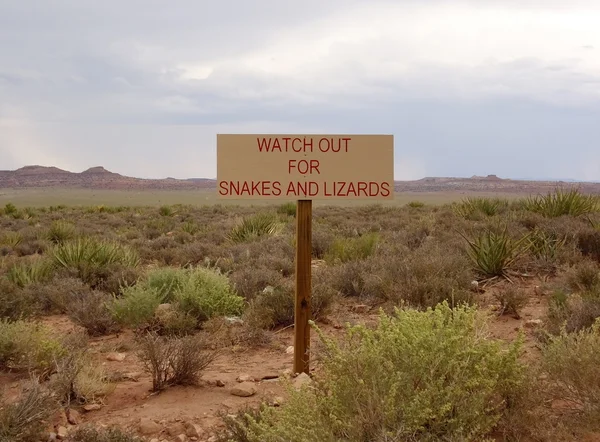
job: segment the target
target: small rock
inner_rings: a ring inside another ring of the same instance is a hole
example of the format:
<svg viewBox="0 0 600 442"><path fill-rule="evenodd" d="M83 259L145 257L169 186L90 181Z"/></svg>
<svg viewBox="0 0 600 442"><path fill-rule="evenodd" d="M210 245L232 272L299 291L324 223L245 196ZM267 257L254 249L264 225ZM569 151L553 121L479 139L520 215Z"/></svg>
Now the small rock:
<svg viewBox="0 0 600 442"><path fill-rule="evenodd" d="M167 432L170 436L175 437L181 434L185 434L186 433L186 429L184 424L180 422L177 422L167 427Z"/></svg>
<svg viewBox="0 0 600 442"><path fill-rule="evenodd" d="M225 387L225 383L221 380L217 380L216 382L216 386L219 387Z"/></svg>
<svg viewBox="0 0 600 442"><path fill-rule="evenodd" d="M209 442L217 442L218 438L217 440L217 436L212 436L206 441Z"/></svg>
<svg viewBox="0 0 600 442"><path fill-rule="evenodd" d="M137 372L128 372L130 373L125 373L123 374L123 378L124 380L128 380L136 382L138 382L139 378L143 375L143 373Z"/></svg>
<svg viewBox="0 0 600 442"><path fill-rule="evenodd" d="M109 361L121 362L125 360L126 354L124 353L120 353L112 352L107 355L106 359Z"/></svg>
<svg viewBox="0 0 600 442"><path fill-rule="evenodd" d="M367 313L370 309L371 308L367 305L361 304L360 305L356 305L353 307L353 311L356 313L361 314Z"/></svg>
<svg viewBox="0 0 600 442"><path fill-rule="evenodd" d="M294 352L294 346L289 346L286 350L286 354L293 354Z"/></svg>
<svg viewBox="0 0 600 442"><path fill-rule="evenodd" d="M241 383L244 382L254 382L255 380L253 377L247 374L241 374L237 377L236 381Z"/></svg>
<svg viewBox="0 0 600 442"><path fill-rule="evenodd" d="M309 375L308 376L305 372L301 373L294 379L293 384L294 388L297 390L301 389L304 385L309 385L313 382Z"/></svg>
<svg viewBox="0 0 600 442"><path fill-rule="evenodd" d="M150 435L158 433L161 431L161 426L155 422L149 419L142 419L140 422L139 426L139 430L142 435Z"/></svg>
<svg viewBox="0 0 600 442"><path fill-rule="evenodd" d="M185 435L191 438L199 438L200 434L197 427L193 424L190 422L186 422L185 425Z"/></svg>
<svg viewBox="0 0 600 442"><path fill-rule="evenodd" d="M154 438L149 441L151 442L160 442L159 439L155 438Z"/></svg>
<svg viewBox="0 0 600 442"><path fill-rule="evenodd" d="M277 379L279 378L279 374L275 373L267 373L261 377L261 380L268 380Z"/></svg>
<svg viewBox="0 0 600 442"><path fill-rule="evenodd" d="M272 403L273 405L273 406L277 407L281 406L284 402L285 400L283 397L279 396L274 398Z"/></svg>
<svg viewBox="0 0 600 442"><path fill-rule="evenodd" d="M252 383L248 382L244 382L239 384L232 388L230 393L235 396L243 397L247 397L252 396L257 392L256 386Z"/></svg>
<svg viewBox="0 0 600 442"><path fill-rule="evenodd" d="M540 327L543 323L543 321L539 319L534 319L530 320L527 320L525 323L525 327L530 328L535 328Z"/></svg>
<svg viewBox="0 0 600 442"><path fill-rule="evenodd" d="M67 428L63 426L59 426L57 429L57 438L60 440L66 439L67 435Z"/></svg>
<svg viewBox="0 0 600 442"><path fill-rule="evenodd" d="M479 290L479 282L475 280L471 281L471 286L472 290L477 291Z"/></svg>
<svg viewBox="0 0 600 442"><path fill-rule="evenodd" d="M179 442L186 442L187 440L187 436L185 434L181 434L177 436L176 439Z"/></svg>
<svg viewBox="0 0 600 442"><path fill-rule="evenodd" d="M67 417L68 423L72 424L73 425L78 425L81 421L80 415L78 411L73 409L68 409L67 412Z"/></svg>
<svg viewBox="0 0 600 442"><path fill-rule="evenodd" d="M57 440L57 434L53 432L50 432L48 436L47 442L53 442Z"/></svg>
<svg viewBox="0 0 600 442"><path fill-rule="evenodd" d="M225 321L229 324L235 325L236 324L242 325L244 322L241 318L237 317L224 317Z"/></svg>
<svg viewBox="0 0 600 442"><path fill-rule="evenodd" d="M272 286L268 286L264 288L262 292L264 294L273 294L275 290L276 289Z"/></svg>

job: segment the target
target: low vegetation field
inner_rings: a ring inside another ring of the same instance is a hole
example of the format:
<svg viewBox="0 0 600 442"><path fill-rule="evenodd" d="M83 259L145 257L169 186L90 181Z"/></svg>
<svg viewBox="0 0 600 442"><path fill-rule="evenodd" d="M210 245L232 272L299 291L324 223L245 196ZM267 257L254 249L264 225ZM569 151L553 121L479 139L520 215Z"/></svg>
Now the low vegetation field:
<svg viewBox="0 0 600 442"><path fill-rule="evenodd" d="M519 198L469 197L434 203L412 198L401 205L315 206L313 216L311 375L292 373L294 301L295 203L256 206L169 204L24 204L17 200L0 205L0 442L64 440L69 442L198 441L223 442L600 441L600 202L599 197L561 188L549 194Z"/></svg>

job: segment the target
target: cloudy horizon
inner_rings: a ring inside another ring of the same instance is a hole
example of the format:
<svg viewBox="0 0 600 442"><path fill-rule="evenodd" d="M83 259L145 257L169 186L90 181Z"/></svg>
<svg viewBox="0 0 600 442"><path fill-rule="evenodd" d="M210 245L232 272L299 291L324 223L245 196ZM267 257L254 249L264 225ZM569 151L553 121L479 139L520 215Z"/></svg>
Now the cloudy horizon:
<svg viewBox="0 0 600 442"><path fill-rule="evenodd" d="M139 0L92 2L57 0L37 3L32 0L0 0L0 170L36 164L77 171L100 165L119 174L147 178L216 176L216 133L382 133L395 135L395 180L419 179L428 176L466 176L494 174L504 178L543 178L600 181L600 26L600 4L590 0L560 1L443 1L341 0L293 2L224 0L220 2Z"/></svg>

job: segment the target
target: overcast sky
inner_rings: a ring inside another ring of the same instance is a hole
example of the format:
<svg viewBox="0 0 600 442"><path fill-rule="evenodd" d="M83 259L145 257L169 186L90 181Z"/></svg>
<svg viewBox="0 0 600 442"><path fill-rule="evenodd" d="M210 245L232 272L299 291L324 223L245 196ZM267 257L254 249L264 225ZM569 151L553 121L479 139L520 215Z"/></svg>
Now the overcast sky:
<svg viewBox="0 0 600 442"><path fill-rule="evenodd" d="M140 177L216 177L216 133L382 133L395 135L395 178L401 180L435 176L465 176L495 174L509 178L569 178L600 181L600 0L480 1L355 0L173 0L0 0L0 169L12 169L32 164L51 165L77 172L98 164L118 173Z"/></svg>

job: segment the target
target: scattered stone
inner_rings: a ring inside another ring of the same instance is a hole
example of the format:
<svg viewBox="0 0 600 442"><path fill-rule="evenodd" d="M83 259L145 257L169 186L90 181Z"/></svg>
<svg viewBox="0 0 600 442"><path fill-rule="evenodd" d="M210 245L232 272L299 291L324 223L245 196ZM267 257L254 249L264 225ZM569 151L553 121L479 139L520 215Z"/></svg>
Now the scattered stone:
<svg viewBox="0 0 600 442"><path fill-rule="evenodd" d="M360 305L356 305L353 307L353 311L356 313L361 314L367 313L370 309L371 308L367 305L361 304Z"/></svg>
<svg viewBox="0 0 600 442"><path fill-rule="evenodd" d="M226 317L224 318L227 323L231 325L239 324L240 325L244 324L244 322L241 318L237 317L233 316L235 317Z"/></svg>
<svg viewBox="0 0 600 442"><path fill-rule="evenodd" d="M151 420L146 418L141 420L139 426L139 430L142 435L150 435L158 433L161 431L161 426L155 422Z"/></svg>
<svg viewBox="0 0 600 442"><path fill-rule="evenodd" d="M67 409L67 422L73 425L77 425L81 422L80 413L76 410L72 409L68 408L70 409Z"/></svg>
<svg viewBox="0 0 600 442"><path fill-rule="evenodd" d="M289 346L286 350L286 354L293 354L294 352L294 346Z"/></svg>
<svg viewBox="0 0 600 442"><path fill-rule="evenodd" d="M268 380L277 379L279 378L279 374L272 372L274 373L268 373L264 375L259 379L261 380Z"/></svg>
<svg viewBox="0 0 600 442"><path fill-rule="evenodd" d="M121 362L125 360L126 355L125 353L121 353L111 352L113 353L109 353L106 358L108 361Z"/></svg>
<svg viewBox="0 0 600 442"><path fill-rule="evenodd" d="M123 379L128 380L135 382L138 382L140 377L144 374L143 373L137 372L131 372L129 373L124 373L123 375Z"/></svg>
<svg viewBox="0 0 600 442"><path fill-rule="evenodd" d="M255 382L255 378L247 374L241 374L237 377L236 381L241 383L244 382Z"/></svg>
<svg viewBox="0 0 600 442"><path fill-rule="evenodd" d="M181 422L177 422L167 427L167 432L170 436L175 437L181 434L182 434L186 433L186 429L184 424Z"/></svg>
<svg viewBox="0 0 600 442"><path fill-rule="evenodd" d="M151 442L160 442L159 439L155 438L154 438L149 441Z"/></svg>
<svg viewBox="0 0 600 442"><path fill-rule="evenodd" d="M305 373L301 373L294 379L293 384L294 388L297 390L301 389L304 385L309 385L313 382L309 375Z"/></svg>
<svg viewBox="0 0 600 442"><path fill-rule="evenodd" d="M187 436L185 434L181 434L177 436L176 439L179 442L186 442L187 440Z"/></svg>
<svg viewBox="0 0 600 442"><path fill-rule="evenodd" d="M57 440L57 434L53 432L50 432L48 436L47 442L53 442Z"/></svg>
<svg viewBox="0 0 600 442"><path fill-rule="evenodd" d="M539 319L534 319L530 320L527 320L525 323L525 327L530 328L535 328L540 327L543 323L543 321Z"/></svg>
<svg viewBox="0 0 600 442"><path fill-rule="evenodd" d="M190 422L186 422L185 425L185 435L191 438L199 438L201 433L195 425Z"/></svg>
<svg viewBox="0 0 600 442"><path fill-rule="evenodd" d="M479 291L479 282L475 280L471 281L471 286L472 290L477 291Z"/></svg>
<svg viewBox="0 0 600 442"><path fill-rule="evenodd" d="M220 379L216 381L216 386L219 387L225 387L225 383L221 380Z"/></svg>
<svg viewBox="0 0 600 442"><path fill-rule="evenodd" d="M232 388L230 393L235 396L243 397L247 397L252 396L257 392L256 386L250 382L244 382L239 384Z"/></svg>
<svg viewBox="0 0 600 442"><path fill-rule="evenodd" d="M272 404L274 407L278 407L282 405L283 404L285 400L283 397L279 396L278 396L274 398Z"/></svg>
<svg viewBox="0 0 600 442"><path fill-rule="evenodd" d="M212 436L206 441L209 442L217 442L218 439L217 436Z"/></svg>
<svg viewBox="0 0 600 442"><path fill-rule="evenodd" d="M57 429L57 439L61 440L66 439L68 430L67 429L67 428L63 426L59 426Z"/></svg>

